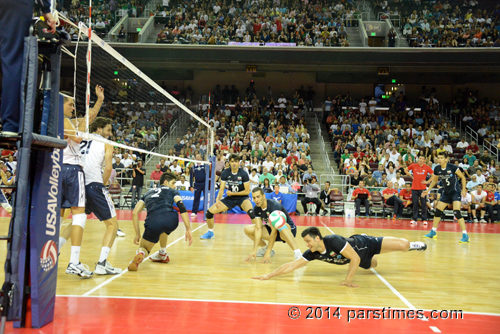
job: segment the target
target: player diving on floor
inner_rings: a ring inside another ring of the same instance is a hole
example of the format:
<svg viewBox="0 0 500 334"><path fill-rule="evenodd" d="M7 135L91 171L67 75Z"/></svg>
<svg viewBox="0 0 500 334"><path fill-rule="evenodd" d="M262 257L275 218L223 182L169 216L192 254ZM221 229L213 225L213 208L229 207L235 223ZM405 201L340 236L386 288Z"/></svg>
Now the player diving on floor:
<svg viewBox="0 0 500 334"><path fill-rule="evenodd" d="M411 242L403 238L387 237L377 237L365 235L353 235L347 238L334 234L323 237L320 231L317 227L307 227L301 234L309 249L303 253L300 258L292 262L286 263L271 273L261 276L254 276L253 279L266 280L276 276L280 276L294 271L306 265L313 260L319 260L333 264L340 265L344 265L349 264L348 272L344 281L339 285L355 288L360 286L353 283L353 280L358 268L368 269L376 267L378 263L375 255L384 253L400 251L404 252L416 250L419 251L426 251L427 245L421 241Z"/></svg>

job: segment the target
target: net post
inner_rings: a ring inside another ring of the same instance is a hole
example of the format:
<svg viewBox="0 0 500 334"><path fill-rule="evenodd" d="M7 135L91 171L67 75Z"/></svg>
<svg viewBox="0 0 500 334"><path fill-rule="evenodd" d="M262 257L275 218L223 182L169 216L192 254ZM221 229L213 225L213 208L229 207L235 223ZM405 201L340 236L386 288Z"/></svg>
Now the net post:
<svg viewBox="0 0 500 334"><path fill-rule="evenodd" d="M210 164L206 168L206 172L208 177L206 178L207 182L205 183L204 200L204 219L206 222L206 213L209 207L214 204L215 200L215 177L216 157L212 152L209 159Z"/></svg>

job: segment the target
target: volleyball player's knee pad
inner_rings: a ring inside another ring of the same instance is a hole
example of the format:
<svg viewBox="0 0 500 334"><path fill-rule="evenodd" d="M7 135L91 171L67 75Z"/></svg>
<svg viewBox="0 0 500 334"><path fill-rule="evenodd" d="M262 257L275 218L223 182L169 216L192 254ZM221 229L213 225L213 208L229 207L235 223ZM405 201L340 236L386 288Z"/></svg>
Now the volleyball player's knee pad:
<svg viewBox="0 0 500 334"><path fill-rule="evenodd" d="M470 208L471 210L475 210L476 209L476 205L474 204L470 204Z"/></svg>
<svg viewBox="0 0 500 334"><path fill-rule="evenodd" d="M461 210L454 210L454 214L457 220L461 219L463 218L461 214Z"/></svg>
<svg viewBox="0 0 500 334"><path fill-rule="evenodd" d="M74 226L79 226L83 228L84 230L85 226L87 215L83 213L81 214L79 214L73 215L72 224Z"/></svg>
<svg viewBox="0 0 500 334"><path fill-rule="evenodd" d="M256 218L256 217L255 213L253 209L251 209L247 211L247 213L252 220Z"/></svg>
<svg viewBox="0 0 500 334"><path fill-rule="evenodd" d="M435 212L434 217L436 217L441 218L443 213L443 211L438 209L436 209Z"/></svg>
<svg viewBox="0 0 500 334"><path fill-rule="evenodd" d="M208 219L212 219L214 216L214 214L209 211L211 210L207 210L206 214L206 218Z"/></svg>

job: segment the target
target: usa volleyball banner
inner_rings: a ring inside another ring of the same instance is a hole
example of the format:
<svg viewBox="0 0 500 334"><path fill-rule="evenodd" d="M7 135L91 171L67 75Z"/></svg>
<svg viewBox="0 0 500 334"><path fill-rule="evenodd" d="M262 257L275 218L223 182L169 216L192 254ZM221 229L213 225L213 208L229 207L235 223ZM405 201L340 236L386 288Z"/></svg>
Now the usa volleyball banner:
<svg viewBox="0 0 500 334"><path fill-rule="evenodd" d="M56 149L48 152L44 151L37 152L36 173L33 188L30 218L30 262L31 284L31 303L32 327L39 328L53 320L55 302L57 275L59 224L61 201L61 184L62 150ZM47 135L59 138L63 138L64 121L63 116L63 98L55 89L50 92L50 107L45 103L43 113L50 113ZM58 111L58 115L53 114Z"/></svg>

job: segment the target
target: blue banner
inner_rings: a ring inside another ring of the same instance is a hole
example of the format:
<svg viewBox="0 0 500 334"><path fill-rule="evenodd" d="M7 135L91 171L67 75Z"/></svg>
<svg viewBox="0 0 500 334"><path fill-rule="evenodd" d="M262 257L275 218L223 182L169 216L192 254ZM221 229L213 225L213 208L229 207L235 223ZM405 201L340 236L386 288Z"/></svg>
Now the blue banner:
<svg viewBox="0 0 500 334"><path fill-rule="evenodd" d="M288 212L288 213L292 213L296 212L297 200L297 194L281 194L282 198L282 202L281 203ZM181 195L183 201L188 211L191 211L194 199L194 193L190 191L179 191ZM239 208L240 207L236 207L228 211L230 213L246 213ZM203 205L204 200L204 196L202 195L200 200L199 211L203 211L204 206ZM265 193L266 198L271 198L276 194L270 193ZM252 199L252 194L250 193L249 197L253 205L256 206ZM217 197L218 192L217 190L216 195Z"/></svg>
<svg viewBox="0 0 500 334"><path fill-rule="evenodd" d="M55 149L51 152L37 151L36 170L33 187L30 217L30 255L32 327L39 328L52 321L54 316L55 297L56 293L59 227L61 200L61 169L63 161L62 156L62 150ZM57 95L51 97L50 111L44 107L44 113L50 112L48 130L58 132L48 134L62 138L64 126L63 121L63 98ZM59 111L59 117L53 114Z"/></svg>

